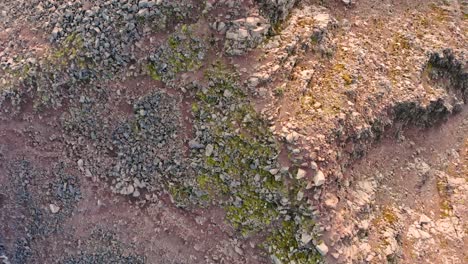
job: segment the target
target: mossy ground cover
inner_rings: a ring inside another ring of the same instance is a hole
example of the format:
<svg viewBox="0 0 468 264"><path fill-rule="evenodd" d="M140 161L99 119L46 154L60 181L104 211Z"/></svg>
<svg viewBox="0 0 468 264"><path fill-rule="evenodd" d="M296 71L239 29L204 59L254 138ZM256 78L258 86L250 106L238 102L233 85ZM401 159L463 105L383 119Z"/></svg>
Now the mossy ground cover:
<svg viewBox="0 0 468 264"><path fill-rule="evenodd" d="M192 27L183 24L178 30L167 39L166 43L157 49L154 54L151 55L149 59L148 70L151 77L156 80L167 82L172 80L177 73L191 71L199 69L201 67L206 53L204 44L202 40L192 35Z"/></svg>
<svg viewBox="0 0 468 264"><path fill-rule="evenodd" d="M67 96L76 92L75 87L82 84L89 83L90 79L95 79L97 74L96 65L92 60L84 55L85 51L83 39L81 35L77 33L73 33L52 49L48 50L44 57L33 61L24 61L18 65L18 67L7 70L7 81L0 86L0 90L6 91L14 105L19 105L21 98L20 93L25 93L29 96L33 95L35 109L41 109L45 107L60 107ZM18 58L19 62L22 59Z"/></svg>
<svg viewBox="0 0 468 264"><path fill-rule="evenodd" d="M268 253L284 263L317 263L320 258L313 245L308 241L304 244L301 240L301 234L313 234L314 223L306 200L297 198L303 184L290 175L287 169L280 169L277 160L279 152L279 144L270 132L267 124L252 107L244 94L236 83L236 78L228 68L217 65L206 72L209 87L200 87L196 95L196 101L192 106L197 129L203 130L198 139L206 146L206 150L192 150L192 157L200 162L196 181L201 192L201 200L220 204L225 208L227 221L245 237L257 234L265 235L266 239L263 246Z"/></svg>

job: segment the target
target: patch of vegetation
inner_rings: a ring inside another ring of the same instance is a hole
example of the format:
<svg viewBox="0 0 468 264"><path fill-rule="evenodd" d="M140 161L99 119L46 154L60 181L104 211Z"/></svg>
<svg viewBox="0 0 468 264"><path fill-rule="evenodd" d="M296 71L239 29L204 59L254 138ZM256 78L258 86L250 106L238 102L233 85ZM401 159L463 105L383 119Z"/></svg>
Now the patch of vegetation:
<svg viewBox="0 0 468 264"><path fill-rule="evenodd" d="M168 38L165 44L161 46L150 56L148 70L151 77L156 80L160 80L165 82L172 81L177 73L197 70L202 66L206 51L204 41L192 35L192 27L183 24L179 30Z"/></svg>
<svg viewBox="0 0 468 264"><path fill-rule="evenodd" d="M342 76L343 81L344 79L345 85L351 85L353 83L353 79L350 74L346 73L345 72Z"/></svg>
<svg viewBox="0 0 468 264"><path fill-rule="evenodd" d="M274 91L274 95L277 97L281 97L283 96L285 92L284 88L280 87L276 88Z"/></svg>
<svg viewBox="0 0 468 264"><path fill-rule="evenodd" d="M387 206L383 208L380 215L379 215L373 220L373 224L377 226L382 225L382 226L389 225L395 225L398 221L398 217L395 213L392 208Z"/></svg>
<svg viewBox="0 0 468 264"><path fill-rule="evenodd" d="M390 47L391 51L395 53L410 49L411 47L411 45L409 39L405 36L402 34L399 33L395 34L390 45Z"/></svg>
<svg viewBox="0 0 468 264"><path fill-rule="evenodd" d="M431 2L430 7L433 12L432 16L434 20L438 21L439 22L443 22L447 20L449 15L449 12L445 9L444 9L437 4L436 3L432 3Z"/></svg>
<svg viewBox="0 0 468 264"><path fill-rule="evenodd" d="M306 230L311 230L314 223L307 219L299 225L293 221L284 221L281 226L268 237L267 240L268 251L277 257L281 261L284 263L288 263L307 264L318 263L320 260L320 256L317 254L310 254L309 249L301 247L300 241L297 237L297 230L305 227Z"/></svg>
<svg viewBox="0 0 468 264"><path fill-rule="evenodd" d="M315 263L319 256L310 242L302 246L298 234L305 232L310 234L314 225L307 203L296 198L302 184L285 172L279 172L277 161L279 148L268 128L267 124L252 107L241 90L236 84L236 78L230 70L219 64L207 71L206 76L210 85L201 89L197 94L197 102L192 105L198 129L204 131L200 134L200 141L206 146L204 151L194 150L191 155L200 162L199 175L196 181L200 190L205 194L200 197L223 205L227 213L227 220L245 237L258 233L266 234L265 248L277 258L291 264L293 260L297 263Z"/></svg>
<svg viewBox="0 0 468 264"><path fill-rule="evenodd" d="M340 91L340 87L347 86L351 84L355 81L346 68L345 64L338 63L329 67L329 69L324 72L322 76L316 78L318 81L312 84L310 91L301 98L301 109L298 115L303 115L306 120L314 122L318 119L322 119L339 114L346 102L346 97L344 93Z"/></svg>
<svg viewBox="0 0 468 264"><path fill-rule="evenodd" d="M453 213L453 208L449 199L449 195L448 184L445 179L438 179L437 184L437 189L439 196L439 200L440 212L442 217L450 217Z"/></svg>
<svg viewBox="0 0 468 264"><path fill-rule="evenodd" d="M76 33L70 35L62 42L60 47L52 53L49 59L53 62L58 65L63 66L67 65L70 60L77 59L79 64L85 64L83 57L77 58L79 53L84 47L84 42L82 36Z"/></svg>
<svg viewBox="0 0 468 264"><path fill-rule="evenodd" d="M74 88L82 84L87 83L92 79L96 77L96 67L95 63L84 55L85 51L83 38L79 34L75 33L70 35L55 48L48 51L47 55L38 61L31 62L19 63L15 69L8 73L10 80L4 88L15 93L23 93L26 89L29 96L33 95L34 101L34 109L39 110L45 107L60 107L64 99L69 95L77 92ZM18 105L22 96L19 96L18 101L14 103Z"/></svg>

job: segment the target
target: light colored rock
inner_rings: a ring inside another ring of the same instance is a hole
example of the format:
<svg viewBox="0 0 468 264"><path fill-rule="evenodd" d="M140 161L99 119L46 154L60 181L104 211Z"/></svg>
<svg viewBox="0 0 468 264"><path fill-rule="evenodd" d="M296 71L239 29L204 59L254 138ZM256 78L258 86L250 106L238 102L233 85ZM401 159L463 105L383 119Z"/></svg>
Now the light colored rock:
<svg viewBox="0 0 468 264"><path fill-rule="evenodd" d="M232 96L232 92L230 90L226 89L227 90L224 90L223 96L227 98L230 98Z"/></svg>
<svg viewBox="0 0 468 264"><path fill-rule="evenodd" d="M220 33L222 31L226 28L226 24L223 22L219 22L217 25L217 29Z"/></svg>
<svg viewBox="0 0 468 264"><path fill-rule="evenodd" d="M236 246L235 247L234 249L236 253L242 256L243 254L244 256L244 253L242 249L240 247Z"/></svg>
<svg viewBox="0 0 468 264"><path fill-rule="evenodd" d="M274 264L282 264L284 263L275 256L276 255L272 255L270 256Z"/></svg>
<svg viewBox="0 0 468 264"><path fill-rule="evenodd" d="M389 256L394 254L397 251L398 247L398 243L393 236L391 237L387 237L386 241L385 239L387 245L384 249L383 251L385 255L385 256Z"/></svg>
<svg viewBox="0 0 468 264"><path fill-rule="evenodd" d="M88 169L86 169L85 172L85 177L90 178L92 177L92 174L90 170Z"/></svg>
<svg viewBox="0 0 468 264"><path fill-rule="evenodd" d="M0 256L0 260L1 260L3 264L11 264L11 263L8 258L9 257L7 257L3 254L1 255Z"/></svg>
<svg viewBox="0 0 468 264"><path fill-rule="evenodd" d="M421 239L427 239L431 238L431 235L427 232L423 230L418 230L420 235Z"/></svg>
<svg viewBox="0 0 468 264"><path fill-rule="evenodd" d="M422 225L431 223L433 221L430 218L423 214L422 213L419 220L419 224Z"/></svg>
<svg viewBox="0 0 468 264"><path fill-rule="evenodd" d="M312 161L310 164L310 168L313 170L317 170L318 168L318 166L316 162Z"/></svg>
<svg viewBox="0 0 468 264"><path fill-rule="evenodd" d="M248 38L249 38L249 32L247 30L243 29L239 29L237 36L237 40L244 40Z"/></svg>
<svg viewBox="0 0 468 264"><path fill-rule="evenodd" d="M324 184L325 182L325 176L323 172L319 170L320 171L317 171L315 175L313 180L314 180L315 187L316 186L320 186Z"/></svg>
<svg viewBox="0 0 468 264"><path fill-rule="evenodd" d="M215 147L211 144L208 144L206 147L205 152L205 156L209 157L213 154L214 148Z"/></svg>
<svg viewBox="0 0 468 264"><path fill-rule="evenodd" d="M319 13L314 16L314 21L316 25L317 26L322 29L325 29L331 21L331 19L330 14L326 13Z"/></svg>
<svg viewBox="0 0 468 264"><path fill-rule="evenodd" d="M267 35L270 28L270 24L268 22L265 18L258 16L260 17L250 17L234 20L226 32L226 40L224 45L226 53L230 55L240 55L251 49L256 48L259 44L263 42ZM218 31L221 31L218 26ZM224 26L223 29L224 32Z"/></svg>
<svg viewBox="0 0 468 264"><path fill-rule="evenodd" d="M49 207L50 211L54 214L58 213L59 212L61 208L58 206L54 204L50 204Z"/></svg>
<svg viewBox="0 0 468 264"><path fill-rule="evenodd" d="M463 178L456 178L448 177L447 180L449 185L455 188L459 188L457 187L464 185L466 182L467 181Z"/></svg>
<svg viewBox="0 0 468 264"><path fill-rule="evenodd" d="M77 162L78 169L81 171L85 170L84 169L84 161L81 159L80 158Z"/></svg>
<svg viewBox="0 0 468 264"><path fill-rule="evenodd" d="M323 256L327 255L327 254L329 250L327 245L323 242L321 243L320 244L316 246L317 251Z"/></svg>
<svg viewBox="0 0 468 264"><path fill-rule="evenodd" d="M135 190L134 186L131 184L127 185L129 186L124 187L120 190L120 194L124 195L128 195L133 194L133 193Z"/></svg>
<svg viewBox="0 0 468 264"><path fill-rule="evenodd" d="M259 85L260 81L261 80L257 77L252 77L248 79L248 86L251 88L253 88Z"/></svg>
<svg viewBox="0 0 468 264"><path fill-rule="evenodd" d="M369 226L369 220L364 220L359 223L359 228L363 230L368 230Z"/></svg>
<svg viewBox="0 0 468 264"><path fill-rule="evenodd" d="M301 236L301 241L303 245L305 245L309 243L312 239L312 236L310 234L306 233L302 233Z"/></svg>
<svg viewBox="0 0 468 264"><path fill-rule="evenodd" d="M301 191L300 190L297 194L297 199L296 197L297 201L301 201L304 197L304 193Z"/></svg>
<svg viewBox="0 0 468 264"><path fill-rule="evenodd" d="M237 32L233 32L229 31L226 34L226 39L231 40L237 40L238 36L237 38L238 35Z"/></svg>
<svg viewBox="0 0 468 264"><path fill-rule="evenodd" d="M273 175L274 175L278 174L279 170L280 169L270 169L269 172Z"/></svg>
<svg viewBox="0 0 468 264"><path fill-rule="evenodd" d="M52 37L53 39L57 39L60 34L62 31L62 29L58 27L55 27L52 31Z"/></svg>
<svg viewBox="0 0 468 264"><path fill-rule="evenodd" d="M286 139L288 143L292 143L298 140L299 138L299 134L297 132L293 131L293 132L288 134L286 137Z"/></svg>
<svg viewBox="0 0 468 264"><path fill-rule="evenodd" d="M297 176L296 174L296 179L301 179L305 177L306 175L306 171L302 169L298 169Z"/></svg>
<svg viewBox="0 0 468 264"><path fill-rule="evenodd" d="M332 209L336 208L337 205L339 201L338 196L337 198L334 194L328 193L325 196L325 204L328 208L332 208Z"/></svg>

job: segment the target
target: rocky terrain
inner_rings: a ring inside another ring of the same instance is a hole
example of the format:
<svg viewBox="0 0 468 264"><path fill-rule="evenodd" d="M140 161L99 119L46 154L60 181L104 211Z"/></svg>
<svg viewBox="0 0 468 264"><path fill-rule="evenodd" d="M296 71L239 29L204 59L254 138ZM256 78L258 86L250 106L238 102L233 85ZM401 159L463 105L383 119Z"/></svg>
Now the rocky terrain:
<svg viewBox="0 0 468 264"><path fill-rule="evenodd" d="M204 1L138 0L0 0L0 264L41 263L277 263L468 263L467 209L468 173L468 2L463 0L208 0Z"/></svg>

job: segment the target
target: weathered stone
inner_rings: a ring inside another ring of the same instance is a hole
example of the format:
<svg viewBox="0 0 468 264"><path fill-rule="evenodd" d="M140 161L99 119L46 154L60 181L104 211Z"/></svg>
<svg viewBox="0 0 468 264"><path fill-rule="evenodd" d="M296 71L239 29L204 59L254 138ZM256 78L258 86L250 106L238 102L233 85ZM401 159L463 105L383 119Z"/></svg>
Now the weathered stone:
<svg viewBox="0 0 468 264"><path fill-rule="evenodd" d="M314 180L315 187L316 186L320 186L324 184L325 182L325 176L323 172L319 170L320 171L317 171L315 175L313 180Z"/></svg>
<svg viewBox="0 0 468 264"><path fill-rule="evenodd" d="M208 144L205 149L205 156L209 157L210 156L212 155L214 150L214 146L212 144Z"/></svg>
<svg viewBox="0 0 468 264"><path fill-rule="evenodd" d="M54 214L58 213L59 212L61 208L58 206L54 204L50 204L49 207L50 211Z"/></svg>
<svg viewBox="0 0 468 264"><path fill-rule="evenodd" d="M339 201L338 197L331 193L327 193L326 195L325 193L325 204L328 208L335 209Z"/></svg>
<svg viewBox="0 0 468 264"><path fill-rule="evenodd" d="M419 224L422 225L431 223L433 221L430 218L423 214L422 213L419 220Z"/></svg>
<svg viewBox="0 0 468 264"><path fill-rule="evenodd" d="M327 254L329 250L327 245L323 242L319 244L316 247L317 251L323 256L327 255Z"/></svg>
<svg viewBox="0 0 468 264"><path fill-rule="evenodd" d="M312 236L308 233L302 233L301 236L301 241L303 245L305 245L309 243L312 239Z"/></svg>
<svg viewBox="0 0 468 264"><path fill-rule="evenodd" d="M302 169L298 169L297 176L296 174L296 179L301 179L305 177L306 175L306 171Z"/></svg>

